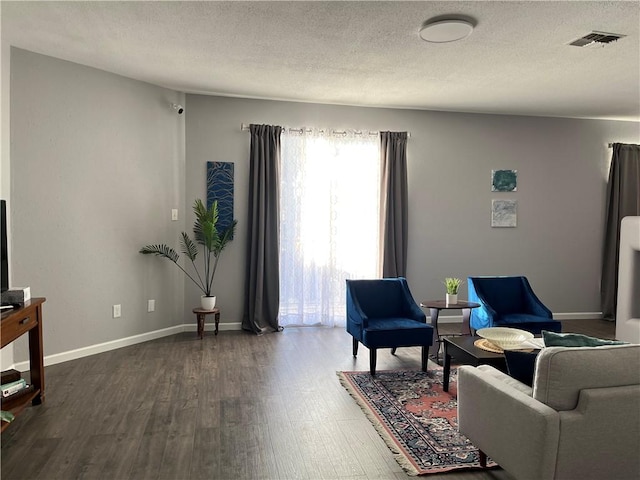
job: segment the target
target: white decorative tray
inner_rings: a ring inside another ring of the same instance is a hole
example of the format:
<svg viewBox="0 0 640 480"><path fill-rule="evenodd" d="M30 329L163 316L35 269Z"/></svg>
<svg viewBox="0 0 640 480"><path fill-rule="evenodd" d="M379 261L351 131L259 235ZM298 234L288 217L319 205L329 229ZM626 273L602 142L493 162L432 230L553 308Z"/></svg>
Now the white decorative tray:
<svg viewBox="0 0 640 480"><path fill-rule="evenodd" d="M505 327L491 327L477 330L477 335L487 340L493 344L504 350L515 349L519 347L525 342L535 338L532 333L520 329Z"/></svg>

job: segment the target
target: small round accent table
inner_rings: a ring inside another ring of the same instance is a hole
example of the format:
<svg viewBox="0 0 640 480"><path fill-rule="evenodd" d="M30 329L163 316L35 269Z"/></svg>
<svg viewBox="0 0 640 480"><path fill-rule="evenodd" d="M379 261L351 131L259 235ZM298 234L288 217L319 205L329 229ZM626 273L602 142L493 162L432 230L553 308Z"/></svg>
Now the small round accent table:
<svg viewBox="0 0 640 480"><path fill-rule="evenodd" d="M214 334L217 335L218 331L220 315L220 308L215 308L212 310L208 310L197 307L193 309L193 313L197 314L197 333L201 340L204 336L204 328L206 316L212 314L214 315L215 326L215 330Z"/></svg>
<svg viewBox="0 0 640 480"><path fill-rule="evenodd" d="M461 335L471 335L470 322L471 309L480 307L481 305L477 303L464 301L459 300L457 303L447 303L446 300L427 300L421 302L420 306L424 308L429 308L430 312L431 323L434 329L433 345L432 345L435 350L435 357L439 365L439 359L438 359L441 342L443 341L438 331L438 319L440 310L457 309L462 310L463 321L462 324Z"/></svg>

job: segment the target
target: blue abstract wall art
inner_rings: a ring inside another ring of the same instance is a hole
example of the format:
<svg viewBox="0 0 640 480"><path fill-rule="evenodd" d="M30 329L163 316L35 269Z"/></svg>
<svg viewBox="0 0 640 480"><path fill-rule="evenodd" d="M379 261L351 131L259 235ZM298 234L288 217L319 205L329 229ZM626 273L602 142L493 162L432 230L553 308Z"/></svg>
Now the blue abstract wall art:
<svg viewBox="0 0 640 480"><path fill-rule="evenodd" d="M517 170L492 170L492 191L504 192L508 192L517 191Z"/></svg>
<svg viewBox="0 0 640 480"><path fill-rule="evenodd" d="M219 215L218 222L218 230L221 231L227 228L232 224L234 217L234 163L230 162L207 162L207 208L210 208L214 201L218 201L218 211Z"/></svg>

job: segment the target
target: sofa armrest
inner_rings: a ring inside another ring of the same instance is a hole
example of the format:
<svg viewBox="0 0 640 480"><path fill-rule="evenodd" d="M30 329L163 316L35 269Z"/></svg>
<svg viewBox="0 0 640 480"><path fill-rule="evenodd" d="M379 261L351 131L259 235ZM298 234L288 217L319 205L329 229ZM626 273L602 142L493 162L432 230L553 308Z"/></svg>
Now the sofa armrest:
<svg viewBox="0 0 640 480"><path fill-rule="evenodd" d="M404 315L408 318L422 323L426 323L426 316L425 312L421 309L414 299L410 291L406 278L402 277L398 277L401 281L402 287L402 292L404 300L403 307L404 305Z"/></svg>
<svg viewBox="0 0 640 480"><path fill-rule="evenodd" d="M476 277L467 277L468 289L468 302L478 303L482 306L478 308L472 309L470 315L470 323L472 328L477 329L489 327L493 326L498 317L498 313L490 306L480 288L477 287Z"/></svg>
<svg viewBox="0 0 640 480"><path fill-rule="evenodd" d="M526 292L525 299L527 309L530 314L548 318L553 318L552 312L541 302L534 292L529 283L527 279L523 279L523 285Z"/></svg>
<svg viewBox="0 0 640 480"><path fill-rule="evenodd" d="M422 323L426 323L426 315L424 311L414 302L413 298L407 297L406 309L405 313L406 317L411 319Z"/></svg>
<svg viewBox="0 0 640 480"><path fill-rule="evenodd" d="M640 408L640 385L626 385L614 387L585 389L580 392L578 403L575 410L560 412L561 436L558 452L557 478L604 479L625 479L640 478Z"/></svg>
<svg viewBox="0 0 640 480"><path fill-rule="evenodd" d="M366 328L368 325L368 316L364 312L357 299L353 294L348 280L347 279L346 297L347 323L351 323L354 327L357 325L359 329Z"/></svg>
<svg viewBox="0 0 640 480"><path fill-rule="evenodd" d="M518 479L552 479L555 468L559 435L559 416L557 412L507 383L491 372L492 367L477 368L468 366L461 366L458 370L458 418L460 431L476 446Z"/></svg>

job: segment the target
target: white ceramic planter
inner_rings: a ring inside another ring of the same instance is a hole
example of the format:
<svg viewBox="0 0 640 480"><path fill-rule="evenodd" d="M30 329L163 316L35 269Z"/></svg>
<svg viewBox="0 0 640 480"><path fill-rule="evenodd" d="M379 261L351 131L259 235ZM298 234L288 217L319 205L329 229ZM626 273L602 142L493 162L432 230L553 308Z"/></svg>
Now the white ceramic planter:
<svg viewBox="0 0 640 480"><path fill-rule="evenodd" d="M201 298L201 308L207 310L213 310L215 307L216 301L216 297L214 296L209 296L202 295Z"/></svg>
<svg viewBox="0 0 640 480"><path fill-rule="evenodd" d="M452 304L456 304L458 301L458 295L456 294L446 294L446 301L447 305Z"/></svg>

